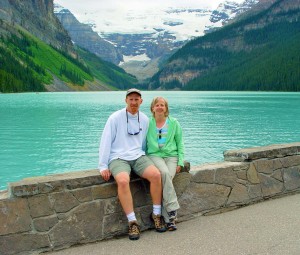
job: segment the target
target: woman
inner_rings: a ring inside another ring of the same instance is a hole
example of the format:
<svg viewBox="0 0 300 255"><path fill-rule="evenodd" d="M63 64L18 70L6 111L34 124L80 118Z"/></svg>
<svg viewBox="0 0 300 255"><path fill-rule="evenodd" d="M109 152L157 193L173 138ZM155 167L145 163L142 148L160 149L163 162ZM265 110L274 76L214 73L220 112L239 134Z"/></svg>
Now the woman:
<svg viewBox="0 0 300 255"><path fill-rule="evenodd" d="M175 190L172 181L176 173L179 173L184 164L184 149L182 135L182 129L178 121L169 115L168 101L162 97L155 97L152 102L150 109L153 115L150 120L147 136L147 153L156 166L160 171L162 175L163 193L163 205L162 214L165 220L168 230L173 231L177 229L176 224L177 211L180 207L177 198Z"/></svg>

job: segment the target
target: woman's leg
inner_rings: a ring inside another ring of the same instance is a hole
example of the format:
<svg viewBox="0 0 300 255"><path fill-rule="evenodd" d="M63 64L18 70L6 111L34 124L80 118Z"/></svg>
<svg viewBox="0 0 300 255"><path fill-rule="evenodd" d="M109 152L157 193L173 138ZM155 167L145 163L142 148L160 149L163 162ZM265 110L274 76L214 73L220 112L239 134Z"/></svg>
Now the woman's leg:
<svg viewBox="0 0 300 255"><path fill-rule="evenodd" d="M166 222L169 222L169 217L167 213L168 212L173 211L179 209L179 204L177 200L177 196L174 188L172 180L176 173L177 159L176 157L171 157L173 158L166 161L162 158L154 156L150 156L150 158L154 163L159 170L160 170L162 178L163 194L163 203L162 214ZM170 170L167 166L172 167L171 172ZM166 162L168 162L168 166L167 163Z"/></svg>

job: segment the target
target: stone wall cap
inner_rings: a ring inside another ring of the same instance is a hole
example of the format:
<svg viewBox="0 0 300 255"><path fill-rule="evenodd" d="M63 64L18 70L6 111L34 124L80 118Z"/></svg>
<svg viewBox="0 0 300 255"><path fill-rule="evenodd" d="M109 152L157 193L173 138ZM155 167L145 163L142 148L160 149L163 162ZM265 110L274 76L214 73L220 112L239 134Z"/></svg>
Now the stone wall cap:
<svg viewBox="0 0 300 255"><path fill-rule="evenodd" d="M221 161L223 162L208 163L191 167L190 173L197 171L213 170L223 168L235 167L240 165L243 163L239 162L232 162L226 161L228 162Z"/></svg>
<svg viewBox="0 0 300 255"><path fill-rule="evenodd" d="M10 196L14 196L18 197L29 196L45 193L47 193L64 190L65 189L72 189L85 187L103 183L104 181L101 177L97 169L93 170L85 170L69 172L44 176L26 178L20 181L16 182L9 183L8 188Z"/></svg>
<svg viewBox="0 0 300 255"><path fill-rule="evenodd" d="M8 198L8 191L6 190L2 191L0 191L0 200L3 200Z"/></svg>
<svg viewBox="0 0 300 255"><path fill-rule="evenodd" d="M300 155L300 142L294 142L296 143L282 144L277 144L258 147L247 148L234 150L228 150L224 152L224 159L227 161L237 162L248 161L265 158L275 158L288 156L295 155Z"/></svg>

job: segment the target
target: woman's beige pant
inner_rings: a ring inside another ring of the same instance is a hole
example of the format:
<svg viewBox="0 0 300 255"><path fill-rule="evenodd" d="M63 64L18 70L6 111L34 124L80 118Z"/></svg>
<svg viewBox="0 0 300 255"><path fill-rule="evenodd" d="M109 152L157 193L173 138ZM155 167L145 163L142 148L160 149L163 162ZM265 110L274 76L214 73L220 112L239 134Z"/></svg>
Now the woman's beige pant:
<svg viewBox="0 0 300 255"><path fill-rule="evenodd" d="M163 198L162 215L165 219L166 223L169 222L169 217L167 212L178 210L180 207L178 202L176 193L173 185L173 181L172 181L176 173L176 169L178 161L178 157L171 157L163 158L155 156L149 156L149 157L160 171L162 176L163 194Z"/></svg>

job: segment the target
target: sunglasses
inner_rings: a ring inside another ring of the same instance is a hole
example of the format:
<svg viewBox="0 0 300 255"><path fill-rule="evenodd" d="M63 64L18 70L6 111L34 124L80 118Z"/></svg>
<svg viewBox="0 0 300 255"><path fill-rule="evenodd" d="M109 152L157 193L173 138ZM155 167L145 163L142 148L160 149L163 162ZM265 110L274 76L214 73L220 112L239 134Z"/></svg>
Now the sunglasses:
<svg viewBox="0 0 300 255"><path fill-rule="evenodd" d="M158 136L160 140L162 137L162 129L160 129L159 132L159 136Z"/></svg>
<svg viewBox="0 0 300 255"><path fill-rule="evenodd" d="M139 118L139 110L138 113L138 118L139 128L138 132L132 132L134 133L129 132L128 127L128 121L129 123L128 118L128 113L126 109L127 126L127 133L130 135L138 135L140 133L141 129Z"/></svg>

